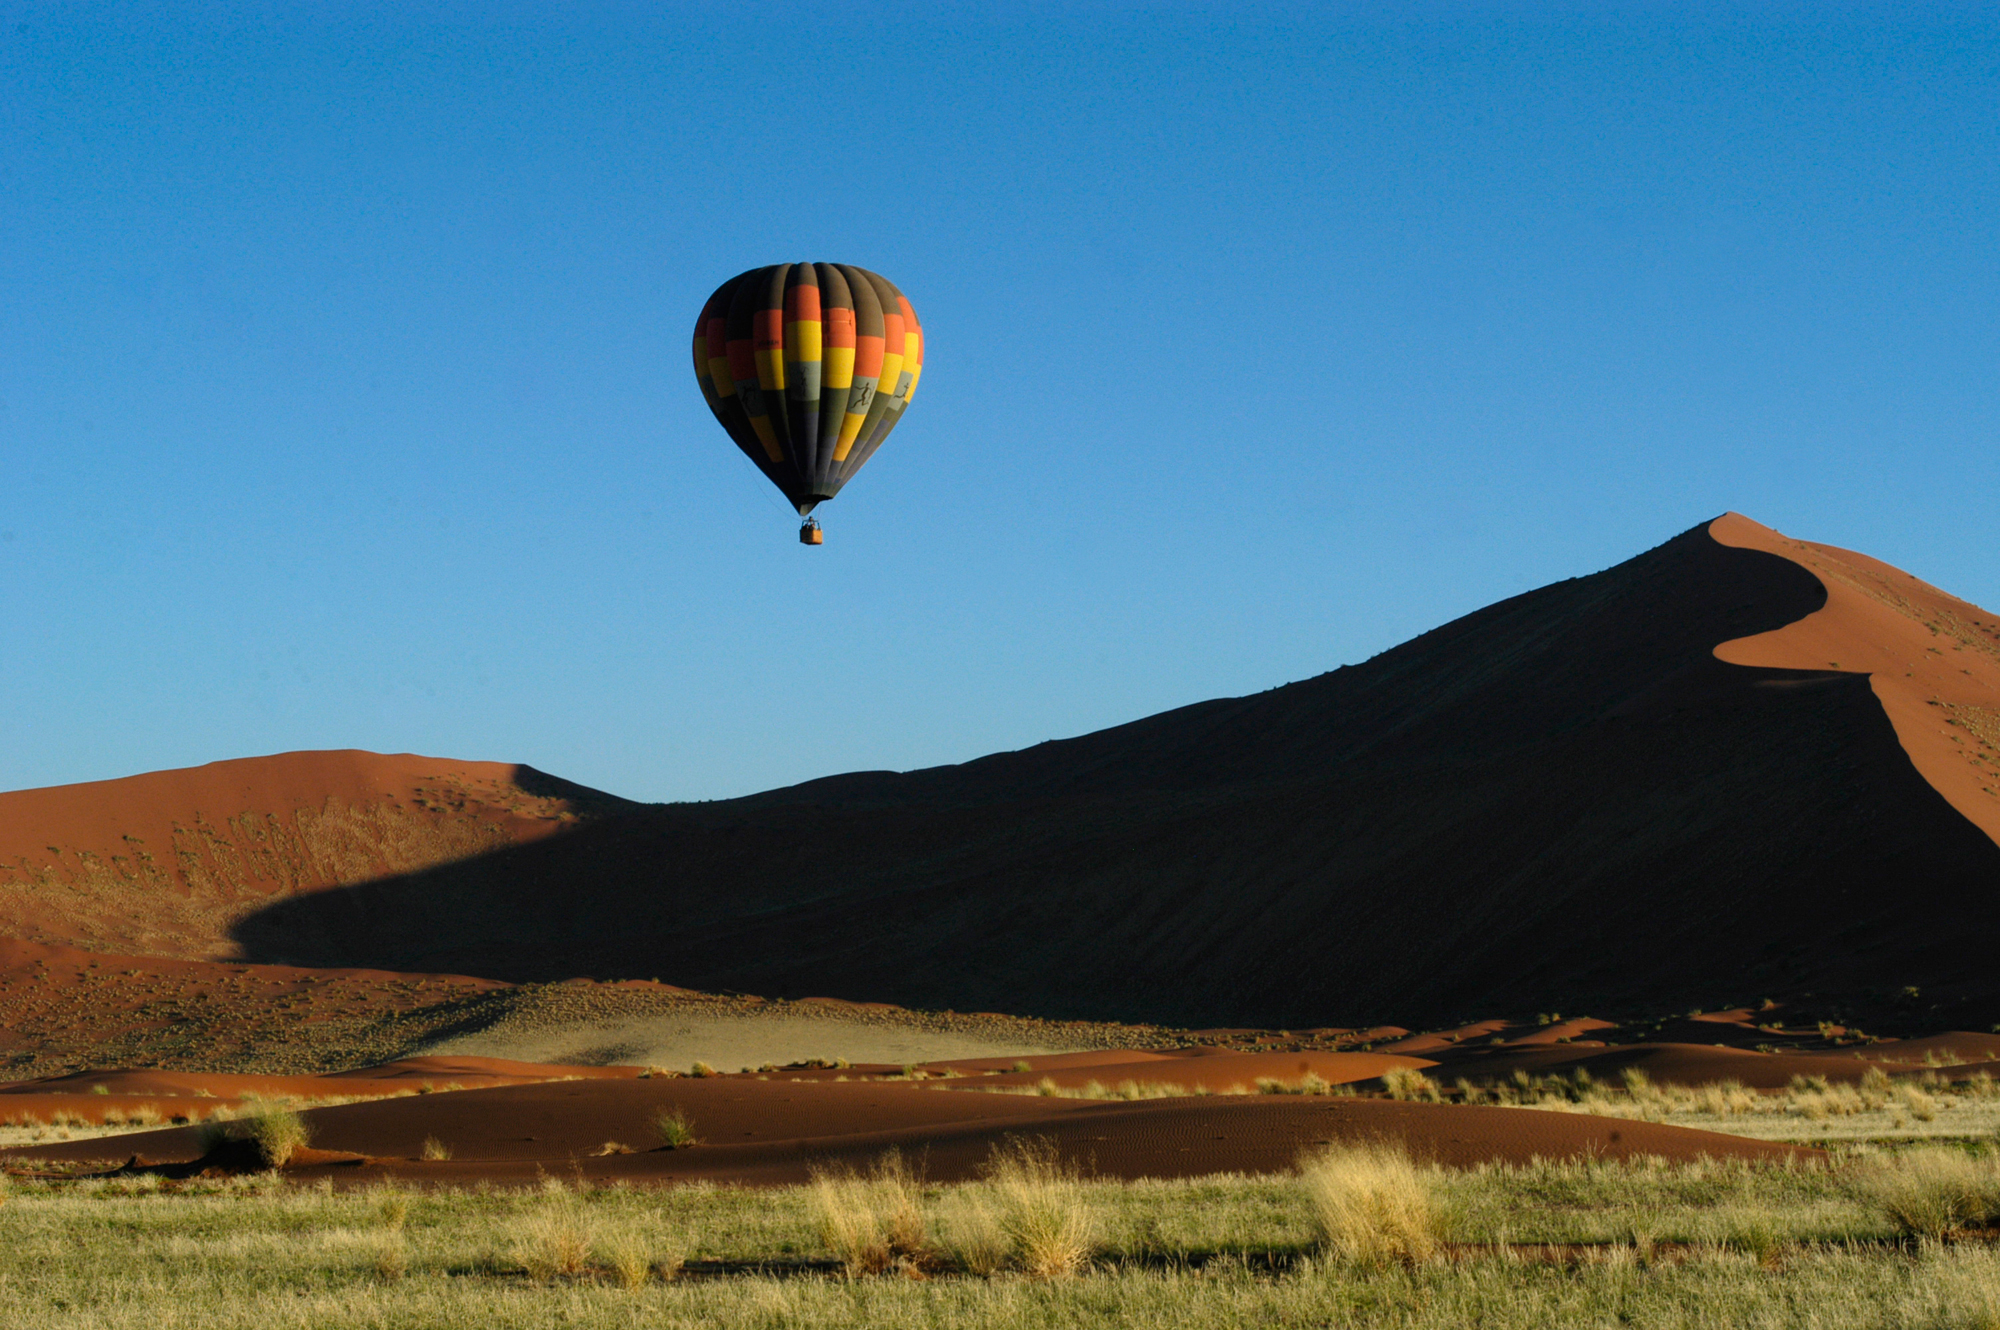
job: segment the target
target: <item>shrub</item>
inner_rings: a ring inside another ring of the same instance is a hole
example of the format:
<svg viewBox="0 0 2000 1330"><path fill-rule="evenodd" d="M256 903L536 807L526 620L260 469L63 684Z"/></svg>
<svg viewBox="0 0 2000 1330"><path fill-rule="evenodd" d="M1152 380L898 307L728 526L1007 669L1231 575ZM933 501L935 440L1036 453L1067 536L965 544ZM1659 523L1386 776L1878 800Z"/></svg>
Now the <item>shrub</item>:
<svg viewBox="0 0 2000 1330"><path fill-rule="evenodd" d="M670 1110L662 1109L653 1116L652 1125L657 1137L667 1149L678 1149L689 1147L697 1143L692 1122L683 1109L677 1107Z"/></svg>
<svg viewBox="0 0 2000 1330"><path fill-rule="evenodd" d="M1079 1173L1062 1160L1053 1143L1045 1140L1011 1140L1006 1147L996 1147L985 1170L999 1205L998 1224L1019 1267L1032 1276L1051 1278L1078 1273L1096 1252L1097 1216L1086 1201Z"/></svg>
<svg viewBox="0 0 2000 1330"><path fill-rule="evenodd" d="M822 1242L843 1264L849 1277L882 1272L896 1265L915 1266L930 1252L929 1232L919 1182L908 1170L898 1150L887 1151L868 1175L814 1169L811 1182L811 1200Z"/></svg>
<svg viewBox="0 0 2000 1330"><path fill-rule="evenodd" d="M1413 1263L1430 1259L1440 1248L1440 1220L1437 1211L1435 1169L1420 1169L1401 1148L1381 1144L1329 1146L1300 1160L1300 1174L1324 1247L1337 1258L1363 1264Z"/></svg>
<svg viewBox="0 0 2000 1330"><path fill-rule="evenodd" d="M421 1146L421 1159L428 1161L449 1161L452 1157L452 1148L434 1135L427 1135Z"/></svg>
<svg viewBox="0 0 2000 1330"><path fill-rule="evenodd" d="M1398 1067L1390 1070L1382 1077L1385 1087L1392 1098L1399 1100L1413 1100L1421 1098L1437 1101L1441 1096L1435 1083L1419 1069L1410 1067Z"/></svg>
<svg viewBox="0 0 2000 1330"><path fill-rule="evenodd" d="M697 1060L692 1065L689 1075L698 1078L714 1077L719 1074L714 1067L704 1061Z"/></svg>
<svg viewBox="0 0 2000 1330"><path fill-rule="evenodd" d="M591 1237L581 1208L574 1197L565 1192L550 1194L515 1225L514 1258L534 1280L546 1282L560 1275L576 1275L586 1268L592 1244Z"/></svg>
<svg viewBox="0 0 2000 1330"><path fill-rule="evenodd" d="M274 1106L262 1109L236 1125L243 1129L243 1137L250 1141L262 1162L270 1168L279 1168L289 1161L297 1151L309 1142L311 1134L310 1125L298 1114L287 1109Z"/></svg>

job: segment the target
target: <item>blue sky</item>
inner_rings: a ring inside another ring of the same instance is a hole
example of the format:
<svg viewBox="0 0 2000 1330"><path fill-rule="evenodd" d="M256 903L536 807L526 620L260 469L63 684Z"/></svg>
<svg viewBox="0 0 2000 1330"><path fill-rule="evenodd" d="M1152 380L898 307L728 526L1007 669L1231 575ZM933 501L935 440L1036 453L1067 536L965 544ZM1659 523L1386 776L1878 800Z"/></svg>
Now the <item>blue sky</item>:
<svg viewBox="0 0 2000 1330"><path fill-rule="evenodd" d="M1318 674L1520 590L1608 566L1732 507L1794 535L1858 548L1999 609L2000 10L1938 7L956 5L435 7L0 6L0 789L59 783L296 748L353 747L524 762L640 799L717 798L842 770L951 762ZM802 549L789 511L707 416L687 363L686 337L708 291L745 267L812 258L876 268L908 292L929 334L924 385L894 439L822 515L828 544Z"/></svg>

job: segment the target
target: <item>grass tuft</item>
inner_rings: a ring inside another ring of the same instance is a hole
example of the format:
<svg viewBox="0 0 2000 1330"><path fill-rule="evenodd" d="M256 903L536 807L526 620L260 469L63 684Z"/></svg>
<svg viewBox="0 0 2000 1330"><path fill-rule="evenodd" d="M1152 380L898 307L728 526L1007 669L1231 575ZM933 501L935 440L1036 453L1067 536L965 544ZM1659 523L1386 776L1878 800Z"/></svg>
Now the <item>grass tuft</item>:
<svg viewBox="0 0 2000 1330"><path fill-rule="evenodd" d="M678 1149L690 1147L697 1143L692 1121L683 1109L677 1107L670 1110L662 1109L653 1116L652 1124L655 1134L665 1148Z"/></svg>
<svg viewBox="0 0 2000 1330"><path fill-rule="evenodd" d="M519 1219L514 1227L513 1259L537 1282L548 1282L559 1276L574 1276L587 1268L592 1245L591 1232L575 1195L562 1191L545 1192L540 1204Z"/></svg>
<svg viewBox="0 0 2000 1330"><path fill-rule="evenodd" d="M917 1269L931 1254L928 1218L924 1209L920 1181L909 1171L899 1151L891 1150L884 1154L869 1174L815 1170L809 1187L820 1240L844 1266L849 1277L881 1273L898 1265Z"/></svg>
<svg viewBox="0 0 2000 1330"><path fill-rule="evenodd" d="M1330 1146L1300 1159L1300 1175L1324 1247L1337 1259L1363 1265L1413 1264L1430 1260L1441 1248L1436 1169L1418 1167L1402 1149L1381 1144Z"/></svg>
<svg viewBox="0 0 2000 1330"><path fill-rule="evenodd" d="M1064 1162L1051 1141L1015 1139L1005 1147L996 1147L985 1172L999 1206L998 1227L1007 1239L1014 1260L1024 1272L1043 1279L1074 1275L1086 1267L1096 1252L1098 1224L1095 1212L1086 1200L1084 1184L1077 1171Z"/></svg>

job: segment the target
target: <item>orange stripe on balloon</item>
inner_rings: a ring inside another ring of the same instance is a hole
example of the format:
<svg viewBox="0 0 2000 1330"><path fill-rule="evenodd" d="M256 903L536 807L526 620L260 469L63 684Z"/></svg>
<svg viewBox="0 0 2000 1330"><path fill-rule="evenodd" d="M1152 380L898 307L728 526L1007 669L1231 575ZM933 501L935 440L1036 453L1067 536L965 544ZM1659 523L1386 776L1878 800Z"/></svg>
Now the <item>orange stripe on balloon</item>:
<svg viewBox="0 0 2000 1330"><path fill-rule="evenodd" d="M860 336L856 340L856 354L854 372L857 378L874 378L879 376L884 352L884 341L882 337Z"/></svg>
<svg viewBox="0 0 2000 1330"><path fill-rule="evenodd" d="M818 286L801 284L793 286L786 292L786 322L815 321L821 320L821 294Z"/></svg>

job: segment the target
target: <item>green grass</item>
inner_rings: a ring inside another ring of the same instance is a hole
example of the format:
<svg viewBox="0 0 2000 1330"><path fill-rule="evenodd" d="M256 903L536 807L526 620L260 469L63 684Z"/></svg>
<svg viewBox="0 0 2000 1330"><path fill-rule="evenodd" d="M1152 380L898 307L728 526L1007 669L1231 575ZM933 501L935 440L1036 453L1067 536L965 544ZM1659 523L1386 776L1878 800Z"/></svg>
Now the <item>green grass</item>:
<svg viewBox="0 0 2000 1330"><path fill-rule="evenodd" d="M712 1186L576 1189L553 1180L528 1191L332 1190L287 1186L274 1175L173 1185L152 1180L15 1181L0 1205L0 1305L9 1328L334 1327L689 1326L1349 1325L1423 1330L1464 1325L1815 1326L2000 1326L2000 1252L1910 1240L1898 1211L1933 1181L1947 1193L1994 1176L1992 1155L1935 1148L1810 1167L1582 1163L1419 1171L1441 1252L1405 1251L1371 1262L1330 1243L1323 1206L1298 1176L1122 1183L1034 1177L1040 1224L1094 1254L1079 1273L1034 1275L1020 1253L1025 1211L1008 1211L1006 1176L945 1188L898 1173L894 1201L923 1209L896 1222L935 1252L928 1280L907 1279L908 1262L858 1262L891 1273L847 1278L827 1229L827 1197L808 1187L763 1191ZM818 1261L811 1274L673 1278L684 1262L795 1262Z"/></svg>

